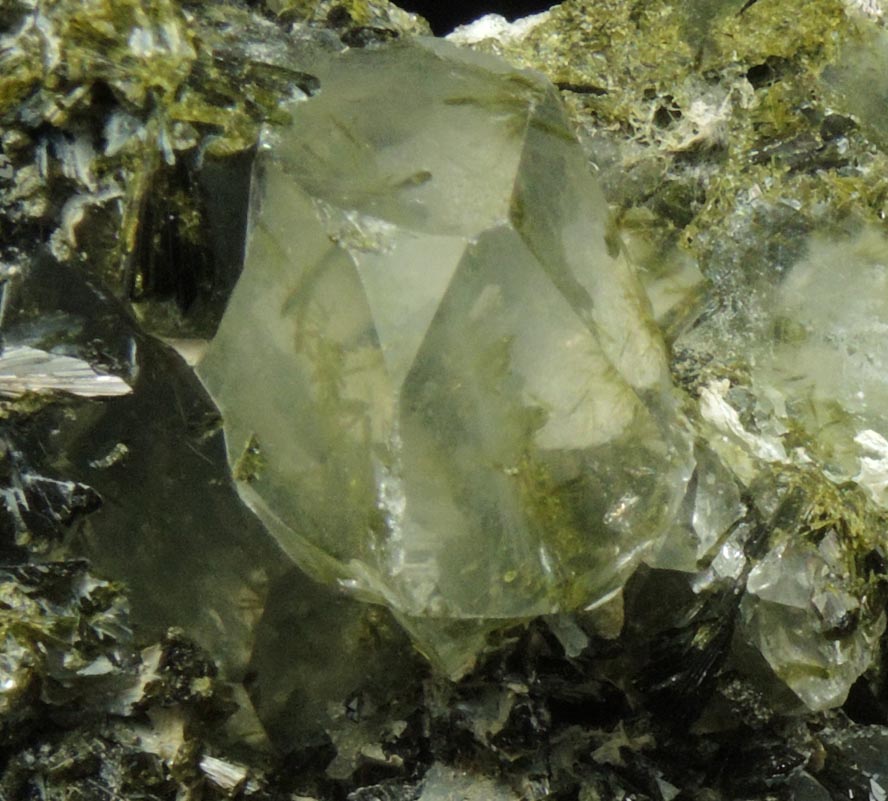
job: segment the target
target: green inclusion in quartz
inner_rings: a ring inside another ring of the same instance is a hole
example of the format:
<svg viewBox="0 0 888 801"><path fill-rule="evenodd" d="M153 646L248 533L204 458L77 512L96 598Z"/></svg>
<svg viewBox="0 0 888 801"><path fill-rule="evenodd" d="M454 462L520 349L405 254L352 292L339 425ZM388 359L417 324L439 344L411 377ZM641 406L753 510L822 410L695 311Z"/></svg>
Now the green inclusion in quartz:
<svg viewBox="0 0 888 801"><path fill-rule="evenodd" d="M451 673L465 668L478 646L477 632L541 614L592 607L616 593L644 555L659 543L684 493L690 469L690 449L675 410L663 344L630 266L606 232L608 211L552 86L537 73L518 71L499 59L422 39L370 50L350 50L318 67L323 90L297 107L291 127L270 137L256 164L245 268L199 374L224 416L229 457L240 493L292 559L316 578L345 585L362 598L388 605L411 632L418 647Z"/></svg>

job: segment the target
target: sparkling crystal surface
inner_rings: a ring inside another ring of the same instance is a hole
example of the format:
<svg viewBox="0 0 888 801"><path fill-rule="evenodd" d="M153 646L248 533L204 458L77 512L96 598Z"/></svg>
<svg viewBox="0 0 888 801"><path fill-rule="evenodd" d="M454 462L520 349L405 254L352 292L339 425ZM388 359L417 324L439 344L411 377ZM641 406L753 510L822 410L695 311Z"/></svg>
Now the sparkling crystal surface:
<svg viewBox="0 0 888 801"><path fill-rule="evenodd" d="M761 654L772 670L811 710L839 707L876 655L886 622L873 560L883 552L888 464L885 327L888 314L885 297L887 241L877 226L851 221L828 233L816 232L803 238L789 267L753 291L745 290L746 318L744 325L706 322L685 337L689 341L710 336L710 353L742 349L746 374L732 386L730 379L712 381L700 389L701 417L710 428L708 443L738 480L751 489L759 509L768 508L766 487L777 477L789 490L772 518L767 544L748 571L741 608L742 634ZM714 497L714 535L725 531L733 512L724 497ZM716 482L721 492L730 484L722 478ZM700 460L697 475L703 475L708 465Z"/></svg>
<svg viewBox="0 0 888 801"><path fill-rule="evenodd" d="M689 450L674 410L663 345L619 242L607 238L607 209L551 85L540 76L441 42L421 40L337 56L321 74L323 91L297 107L291 128L270 139L257 164L245 269L199 374L223 413L229 456L239 491L292 558L316 577L345 584L366 599L386 603L406 622L427 654L442 653L429 621L482 624L592 606L617 591L645 553L658 543L683 495L689 469Z"/></svg>

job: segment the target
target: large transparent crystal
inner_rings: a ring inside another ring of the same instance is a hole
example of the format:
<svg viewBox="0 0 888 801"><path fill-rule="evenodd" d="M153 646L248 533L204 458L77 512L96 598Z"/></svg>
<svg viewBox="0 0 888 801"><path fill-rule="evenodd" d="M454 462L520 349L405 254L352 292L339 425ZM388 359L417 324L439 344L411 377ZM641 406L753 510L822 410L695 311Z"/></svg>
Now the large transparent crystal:
<svg viewBox="0 0 888 801"><path fill-rule="evenodd" d="M223 413L229 456L240 493L294 560L316 577L350 587L361 597L389 605L413 633L422 650L457 671L477 644L458 647L470 628L595 605L617 591L643 556L658 543L684 493L690 452L674 409L662 342L619 243L606 235L607 210L552 86L540 76L432 39L371 50L350 50L321 68L322 91L296 108L292 126L269 141L256 166L246 264L216 337L197 371Z"/></svg>

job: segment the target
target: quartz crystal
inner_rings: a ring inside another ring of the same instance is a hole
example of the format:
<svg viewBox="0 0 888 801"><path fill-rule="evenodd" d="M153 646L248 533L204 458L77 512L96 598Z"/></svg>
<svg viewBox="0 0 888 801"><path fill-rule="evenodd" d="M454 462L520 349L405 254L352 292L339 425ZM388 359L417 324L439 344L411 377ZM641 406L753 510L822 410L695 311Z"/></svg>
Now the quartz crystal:
<svg viewBox="0 0 888 801"><path fill-rule="evenodd" d="M223 413L229 458L240 493L292 559L316 577L351 588L360 597L392 607L425 653L457 672L472 658L465 630L595 605L616 593L645 554L658 544L685 492L691 451L675 410L663 344L619 241L607 232L608 211L552 86L542 76L442 42L421 39L374 49L348 51L319 66L322 92L296 106L292 126L268 138L255 170L245 267L198 374Z"/></svg>
<svg viewBox="0 0 888 801"><path fill-rule="evenodd" d="M774 415L787 425L791 419L807 431L812 440L808 446L816 452L836 479L858 481L879 505L888 508L885 438L888 434L888 385L885 381L888 359L885 331L888 324L888 238L876 227L868 224L849 234L839 234L829 238L817 233L806 241L805 253L790 270L764 311L765 326L771 326L771 345L751 348L756 360L753 376L760 395L778 400Z"/></svg>
<svg viewBox="0 0 888 801"><path fill-rule="evenodd" d="M774 453L771 458L785 464L815 458L823 465L825 474L841 486L835 492L847 505L839 526L820 525L816 540L806 536L803 524L790 540L778 542L749 575L744 608L748 633L774 670L813 710L842 704L853 681L869 667L885 627L885 614L872 600L875 591L861 563L861 554L881 551L888 470L885 368L888 363L884 335L888 312L885 295L888 242L873 226L863 226L851 234L838 235L829 240L819 233L808 238L804 254L789 270L778 290L762 308L763 326L774 333L748 348L754 359L751 376L756 395L757 428L762 432L792 431L798 446L796 453ZM842 503L830 502L830 509L842 509ZM868 512L865 497L874 505Z"/></svg>
<svg viewBox="0 0 888 801"><path fill-rule="evenodd" d="M753 488L758 506L764 507L763 477L781 475L790 488L784 511L776 513L767 548L748 571L741 609L742 631L779 678L812 710L838 707L877 654L886 621L872 564L882 559L888 480L888 394L884 378L888 360L884 337L888 311L885 294L888 242L877 226L850 221L830 232L811 233L802 240L798 255L774 284L746 292L747 322L731 331L723 322L705 322L683 340L697 343L706 337L711 353L741 349L747 364L742 382L712 381L701 389L701 417L712 428L707 440L719 457L710 464L698 460L698 476L715 475L714 466L722 461L741 483ZM735 501L726 496L716 498L713 537L720 537L740 514ZM716 483L723 493L730 485L723 472Z"/></svg>
<svg viewBox="0 0 888 801"><path fill-rule="evenodd" d="M841 705L845 701L851 685L869 666L885 628L885 615L865 608L866 601L859 589L860 580L848 566L844 547L835 531L830 529L815 548L799 537L797 542L786 541L773 548L750 572L742 605L745 632L775 672L811 710L822 710Z"/></svg>

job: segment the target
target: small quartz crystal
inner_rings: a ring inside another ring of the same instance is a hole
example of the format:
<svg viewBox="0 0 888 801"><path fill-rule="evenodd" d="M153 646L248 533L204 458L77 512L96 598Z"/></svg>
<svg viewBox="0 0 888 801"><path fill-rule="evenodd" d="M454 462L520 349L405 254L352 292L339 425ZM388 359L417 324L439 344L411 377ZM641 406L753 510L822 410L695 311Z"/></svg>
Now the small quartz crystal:
<svg viewBox="0 0 888 801"><path fill-rule="evenodd" d="M542 76L439 41L421 39L376 49L347 51L319 67L323 90L295 107L292 126L269 137L256 165L245 268L198 373L223 414L230 462L241 495L292 558L311 574L393 608L423 651L454 672L466 664L477 645L460 644L460 626L485 626L595 606L613 595L663 535L686 489L691 451L676 413L664 346L619 241L607 234L608 211L553 88Z"/></svg>

